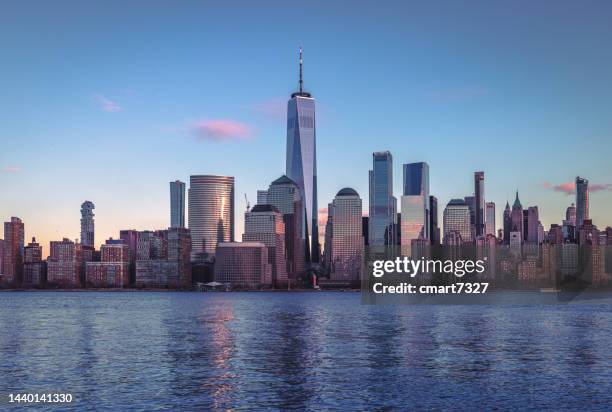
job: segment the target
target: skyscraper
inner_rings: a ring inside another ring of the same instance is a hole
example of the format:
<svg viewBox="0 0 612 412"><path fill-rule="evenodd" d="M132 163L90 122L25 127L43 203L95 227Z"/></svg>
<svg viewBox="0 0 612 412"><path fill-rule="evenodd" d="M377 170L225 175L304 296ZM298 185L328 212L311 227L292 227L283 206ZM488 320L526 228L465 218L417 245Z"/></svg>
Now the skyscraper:
<svg viewBox="0 0 612 412"><path fill-rule="evenodd" d="M221 242L234 242L234 177L207 175L195 175L190 177L190 187L188 193L188 225L191 232L192 244L192 260L199 258L209 260L214 256L217 244Z"/></svg>
<svg viewBox="0 0 612 412"><path fill-rule="evenodd" d="M474 192L475 196L474 205L474 215L475 235L478 236L485 234L485 196L484 179L485 179L483 171L478 171L474 173L474 183L475 187Z"/></svg>
<svg viewBox="0 0 612 412"><path fill-rule="evenodd" d="M430 210L429 197L429 168L427 163L422 162L403 165L403 195L401 199L401 239L402 251L408 253L410 252L412 241L417 239L424 240L429 239L429 214Z"/></svg>
<svg viewBox="0 0 612 412"><path fill-rule="evenodd" d="M303 76L302 51L300 47L300 61L299 90L291 95L287 109L287 128L286 175L300 187L301 197L303 201L306 236L308 240L308 246L306 253L310 260L314 262L319 262L319 245L317 189L316 150L315 100L310 93L303 91Z"/></svg>
<svg viewBox="0 0 612 412"><path fill-rule="evenodd" d="M485 235L490 235L488 234L495 236L496 232L496 217L495 213L496 213L495 202L486 202L485 225Z"/></svg>
<svg viewBox="0 0 612 412"><path fill-rule="evenodd" d="M430 233L429 237L432 245L440 245L440 231L438 221L438 201L436 197L430 194L430 201L429 225Z"/></svg>
<svg viewBox="0 0 612 412"><path fill-rule="evenodd" d="M179 228L185 227L185 183L178 180L170 183L170 204L171 218L170 227L181 227Z"/></svg>
<svg viewBox="0 0 612 412"><path fill-rule="evenodd" d="M532 244L538 244L538 232L539 222L539 212L537 206L530 206L527 211L527 226L526 241Z"/></svg>
<svg viewBox="0 0 612 412"><path fill-rule="evenodd" d="M576 232L578 233L585 220L589 218L589 201L588 180L577 176L575 181L576 185Z"/></svg>
<svg viewBox="0 0 612 412"><path fill-rule="evenodd" d="M510 243L510 233L512 230L512 214L510 206L508 202L507 200L503 215L503 243L507 245L511 244Z"/></svg>
<svg viewBox="0 0 612 412"><path fill-rule="evenodd" d="M523 209L521 203L519 199L518 191L517 190L515 200L512 207L511 216L511 225L510 232L520 232L521 234L520 238L523 239L524 237L524 218Z"/></svg>
<svg viewBox="0 0 612 412"><path fill-rule="evenodd" d="M95 247L94 230L94 216L93 209L95 208L94 204L90 201L84 201L81 206L81 244L85 246Z"/></svg>
<svg viewBox="0 0 612 412"><path fill-rule="evenodd" d="M20 284L22 280L24 251L24 234L24 224L20 218L12 216L10 221L4 223L4 251L2 268L4 272L3 283L10 284Z"/></svg>
<svg viewBox="0 0 612 412"><path fill-rule="evenodd" d="M377 246L394 245L396 234L396 218L397 201L393 194L393 162L391 153L389 151L373 153L373 169L369 171L369 246Z"/></svg>
<svg viewBox="0 0 612 412"><path fill-rule="evenodd" d="M285 226L285 242L288 278L292 280L296 280L301 277L305 270L306 252L307 247L306 228L304 216L305 211L301 197L301 192L297 184L285 175L283 175L271 183L266 193L265 198L258 196L258 204L260 204L259 200L265 201L264 204L269 204L277 208L282 215Z"/></svg>
<svg viewBox="0 0 612 412"><path fill-rule="evenodd" d="M456 237L456 235L460 235L462 242L468 242L471 238L471 230L470 207L463 199L452 199L447 205L443 213L443 229L445 238L449 236ZM445 239L445 243L448 243Z"/></svg>
<svg viewBox="0 0 612 412"><path fill-rule="evenodd" d="M43 262L42 257L42 246L36 242L36 238L32 238L32 242L25 246L24 251L23 280L22 284L27 285L38 286L45 282L46 278L46 262Z"/></svg>
<svg viewBox="0 0 612 412"><path fill-rule="evenodd" d="M362 230L362 201L357 192L351 188L343 188L337 194L332 203L331 208L333 218L331 221L331 240L332 244L331 251L331 280L344 281L356 281L360 279L362 255L363 257L364 240Z"/></svg>

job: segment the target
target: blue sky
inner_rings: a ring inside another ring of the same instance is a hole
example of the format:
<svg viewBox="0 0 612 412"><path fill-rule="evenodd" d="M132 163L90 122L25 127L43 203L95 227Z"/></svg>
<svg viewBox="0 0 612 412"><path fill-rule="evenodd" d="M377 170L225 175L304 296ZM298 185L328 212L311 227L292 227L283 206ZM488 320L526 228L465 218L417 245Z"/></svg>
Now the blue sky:
<svg viewBox="0 0 612 412"><path fill-rule="evenodd" d="M472 194L473 171L485 170L487 201L497 202L498 224L502 208L518 187L523 206L538 205L544 227L559 221L573 197L556 187L584 175L599 189L591 194L591 216L600 227L612 225L611 206L612 76L612 3L606 1L420 2L231 2L42 2L20 1L0 5L0 109L0 217L20 216L26 222L26 237L38 236L47 250L49 239L79 236L79 206L86 199L96 203L97 244L124 228L161 228L169 225L169 180L188 180L190 174L222 174L236 176L237 232L242 232L245 191L253 204L257 191L285 172L285 104L297 84L297 46L304 46L305 87L317 100L319 207L324 208L340 188L350 185L360 193L367 211L367 175L373 151L390 150L394 155L396 196L400 196L402 162L428 161L432 192L444 206L450 198Z"/></svg>

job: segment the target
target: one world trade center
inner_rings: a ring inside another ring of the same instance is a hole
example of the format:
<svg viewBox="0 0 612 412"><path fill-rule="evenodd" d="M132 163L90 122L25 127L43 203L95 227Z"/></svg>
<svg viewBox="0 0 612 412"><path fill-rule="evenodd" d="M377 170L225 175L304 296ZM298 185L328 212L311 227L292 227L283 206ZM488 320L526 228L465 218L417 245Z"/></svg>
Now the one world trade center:
<svg viewBox="0 0 612 412"><path fill-rule="evenodd" d="M320 252L318 230L316 152L315 111L315 99L303 89L302 50L300 47L299 66L299 90L291 95L291 99L288 101L287 116L287 136L286 175L296 182L300 189L305 209L304 233L306 241L306 259L312 262L318 262Z"/></svg>

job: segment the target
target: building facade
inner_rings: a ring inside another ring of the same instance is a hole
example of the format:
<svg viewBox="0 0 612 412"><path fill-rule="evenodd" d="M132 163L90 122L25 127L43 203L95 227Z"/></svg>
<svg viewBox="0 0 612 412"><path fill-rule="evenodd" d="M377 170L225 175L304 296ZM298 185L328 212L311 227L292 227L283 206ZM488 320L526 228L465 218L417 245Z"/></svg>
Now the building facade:
<svg viewBox="0 0 612 412"><path fill-rule="evenodd" d="M369 246L375 246L396 245L397 201L393 194L393 160L390 152L386 151L373 153L373 169L369 171L369 225L368 236Z"/></svg>
<svg viewBox="0 0 612 412"><path fill-rule="evenodd" d="M362 201L357 192L351 188L343 188L338 192L331 205L331 213L332 217L331 224L331 270L330 277L332 281L350 281L352 282L360 280L363 253L364 251L364 240L362 230Z"/></svg>
<svg viewBox="0 0 612 412"><path fill-rule="evenodd" d="M444 241L445 244L457 244L457 235L460 236L461 243L469 242L471 238L471 217L469 205L462 199L452 199L447 205L443 213L443 230L445 238L450 235L453 237L453 242L448 241Z"/></svg>
<svg viewBox="0 0 612 412"><path fill-rule="evenodd" d="M268 261L271 267L272 273L272 285L277 288L286 286L288 281L286 259L285 236L285 226L282 215L277 208L272 205L257 205L249 211L245 213L245 232L242 237L243 242L260 242L267 246Z"/></svg>
<svg viewBox="0 0 612 412"><path fill-rule="evenodd" d="M306 254L310 261L318 262L320 253L318 221L317 181L315 101L311 94L303 90L302 63L302 52L300 48L300 65L299 88L297 92L293 93L287 105L287 135L286 158L286 175L296 183L299 187L304 210L306 238L308 240Z"/></svg>
<svg viewBox="0 0 612 412"><path fill-rule="evenodd" d="M485 234L486 227L485 226L485 210L486 206L485 197L485 176L483 171L478 171L474 173L474 218L475 236L481 236Z"/></svg>
<svg viewBox="0 0 612 412"><path fill-rule="evenodd" d="M81 218L80 222L81 228L81 244L87 246L95 247L95 236L94 217L94 213L95 205L90 201L84 201L81 206Z"/></svg>
<svg viewBox="0 0 612 412"><path fill-rule="evenodd" d="M430 207L429 182L429 167L427 163L422 162L403 165L403 194L401 198L401 215L400 219L401 231L401 237L400 242L403 254L410 254L411 246L413 240L428 240L430 235L429 221Z"/></svg>
<svg viewBox="0 0 612 412"><path fill-rule="evenodd" d="M4 234L2 267L3 277L2 281L6 285L21 285L23 273L23 268L25 233L24 224L20 218L16 217L11 217L10 221L4 223Z"/></svg>
<svg viewBox="0 0 612 412"><path fill-rule="evenodd" d="M578 176L575 181L576 189L576 231L578 232L583 224L584 220L589 219L589 197L588 180Z"/></svg>
<svg viewBox="0 0 612 412"><path fill-rule="evenodd" d="M185 183L179 180L175 180L177 181L170 182L170 227L174 227L185 228L185 191L186 187Z"/></svg>
<svg viewBox="0 0 612 412"><path fill-rule="evenodd" d="M267 248L262 242L227 242L229 243L219 243L215 262L214 273L215 282L229 284L234 288L245 288L254 289L272 286L272 269L268 259Z"/></svg>
<svg viewBox="0 0 612 412"><path fill-rule="evenodd" d="M234 177L206 175L190 176L190 183L188 203L188 225L191 233L192 243L192 260L213 260L217 244L221 242L233 242L234 238Z"/></svg>

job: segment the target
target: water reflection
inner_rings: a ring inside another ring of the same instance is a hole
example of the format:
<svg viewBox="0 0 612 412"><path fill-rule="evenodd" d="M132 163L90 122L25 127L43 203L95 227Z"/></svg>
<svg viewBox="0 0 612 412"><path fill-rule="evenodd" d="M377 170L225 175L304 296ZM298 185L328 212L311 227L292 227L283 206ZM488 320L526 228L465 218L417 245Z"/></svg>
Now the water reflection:
<svg viewBox="0 0 612 412"><path fill-rule="evenodd" d="M269 408L284 410L414 408L439 409L541 409L559 406L570 408L601 408L612 403L612 358L608 349L612 336L612 306L588 303L556 306L519 305L513 306L363 306L357 293L51 293L0 293L0 370L4 391L34 392L56 391L72 392L77 401L65 409L130 410L219 410Z"/></svg>

